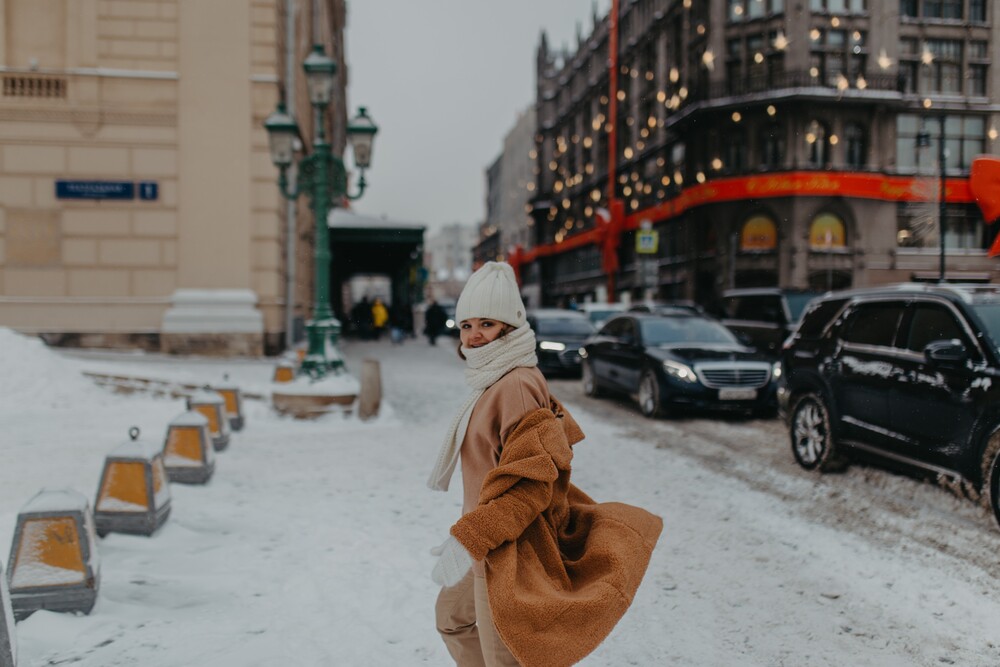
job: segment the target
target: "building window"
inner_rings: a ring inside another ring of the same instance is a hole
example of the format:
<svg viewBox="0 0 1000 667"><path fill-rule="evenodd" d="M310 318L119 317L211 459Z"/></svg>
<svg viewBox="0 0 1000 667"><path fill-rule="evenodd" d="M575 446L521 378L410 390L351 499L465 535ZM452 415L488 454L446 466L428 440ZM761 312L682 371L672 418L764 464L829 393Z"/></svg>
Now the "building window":
<svg viewBox="0 0 1000 667"><path fill-rule="evenodd" d="M785 162L785 142L783 128L775 122L762 127L760 145L761 151L760 162L763 168L779 168L783 166Z"/></svg>
<svg viewBox="0 0 1000 667"><path fill-rule="evenodd" d="M918 4L917 0L900 0L900 16L915 18L918 16Z"/></svg>
<svg viewBox="0 0 1000 667"><path fill-rule="evenodd" d="M777 226L771 218L763 215L757 215L750 218L743 224L740 235L739 248L740 252L760 253L765 252L773 252L777 246Z"/></svg>
<svg viewBox="0 0 1000 667"><path fill-rule="evenodd" d="M917 171L921 173L939 173L938 157L940 152L941 125L937 116L926 117L909 114L902 114L897 117L897 166L902 171ZM985 118L980 116L947 115L945 121L946 170L950 172L967 172L976 156L985 152ZM918 139L923 134L929 140L922 145Z"/></svg>
<svg viewBox="0 0 1000 667"><path fill-rule="evenodd" d="M964 0L923 0L923 17L928 18L951 19L961 19L963 15L962 6Z"/></svg>
<svg viewBox="0 0 1000 667"><path fill-rule="evenodd" d="M864 168L866 164L867 148L865 138L865 130L863 126L857 123L848 123L845 128L845 162L848 167L858 169Z"/></svg>
<svg viewBox="0 0 1000 667"><path fill-rule="evenodd" d="M829 251L835 249L842 250L846 248L846 230L843 220L839 217L831 213L822 213L814 218L810 225L809 236L809 245L811 250L818 251Z"/></svg>
<svg viewBox="0 0 1000 667"><path fill-rule="evenodd" d="M969 0L969 20L973 22L986 22L986 0Z"/></svg>
<svg viewBox="0 0 1000 667"><path fill-rule="evenodd" d="M905 248L932 248L939 247L940 231L939 221L940 213L939 203L936 195L923 202L904 202L899 204L897 210L897 246ZM945 250L985 250L991 245L997 230L985 223L976 204L945 204Z"/></svg>
<svg viewBox="0 0 1000 667"><path fill-rule="evenodd" d="M925 41L925 50L931 54L931 63L922 65L921 74L921 92L961 94L962 90L962 44L961 40L929 39Z"/></svg>
<svg viewBox="0 0 1000 667"><path fill-rule="evenodd" d="M816 167L823 167L827 165L829 157L828 143L829 143L828 133L825 125L816 120L812 120L808 125L805 137L807 144L807 159L809 166Z"/></svg>
<svg viewBox="0 0 1000 667"><path fill-rule="evenodd" d="M720 166L721 170L731 173L739 173L744 171L746 167L745 153L746 143L746 134L741 130L737 130L729 133L723 137L723 162Z"/></svg>

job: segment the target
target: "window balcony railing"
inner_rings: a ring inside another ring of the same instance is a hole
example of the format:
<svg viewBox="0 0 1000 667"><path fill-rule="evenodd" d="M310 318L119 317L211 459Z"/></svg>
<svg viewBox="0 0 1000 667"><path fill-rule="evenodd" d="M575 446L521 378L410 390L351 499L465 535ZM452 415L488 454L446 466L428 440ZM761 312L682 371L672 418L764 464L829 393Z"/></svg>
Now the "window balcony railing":
<svg viewBox="0 0 1000 667"><path fill-rule="evenodd" d="M868 90L884 92L903 92L903 81L897 74L867 74L861 79L840 73L821 73L816 77L809 70L778 71L772 74L737 78L714 82L702 87L696 86L691 92L691 99L698 101L763 93L771 93L781 90L821 87L836 90Z"/></svg>

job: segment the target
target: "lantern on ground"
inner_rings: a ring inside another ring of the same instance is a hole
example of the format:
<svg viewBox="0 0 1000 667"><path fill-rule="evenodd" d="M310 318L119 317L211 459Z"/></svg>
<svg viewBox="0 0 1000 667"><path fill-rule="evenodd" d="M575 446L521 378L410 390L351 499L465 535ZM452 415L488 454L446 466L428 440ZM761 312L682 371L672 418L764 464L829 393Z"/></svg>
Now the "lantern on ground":
<svg viewBox="0 0 1000 667"><path fill-rule="evenodd" d="M245 420L242 408L242 396L239 387L228 383L215 387L215 391L223 397L225 414L232 431L241 431L245 423ZM228 375L224 378L228 381Z"/></svg>
<svg viewBox="0 0 1000 667"><path fill-rule="evenodd" d="M187 400L187 409L196 411L207 417L209 424L209 429L214 449L220 451L226 449L229 443L231 430L225 412L225 401L220 394L207 388L194 392Z"/></svg>
<svg viewBox="0 0 1000 667"><path fill-rule="evenodd" d="M6 579L3 575L2 563L0 565L0 613L0 667L15 667L17 660L17 649L14 617L10 599L7 589Z"/></svg>
<svg viewBox="0 0 1000 667"><path fill-rule="evenodd" d="M73 490L42 490L23 507L18 516L8 566L7 579L14 618L20 620L40 609L61 612L91 612L99 590L100 568L94 520L88 501L84 496Z"/></svg>
<svg viewBox="0 0 1000 667"><path fill-rule="evenodd" d="M198 411L186 411L170 422L162 451L163 463L168 479L172 482L191 484L204 484L212 477L215 467L215 455L209 428L209 420Z"/></svg>
<svg viewBox="0 0 1000 667"><path fill-rule="evenodd" d="M166 520L171 509L169 486L160 450L151 444L139 440L139 429L134 427L129 432L130 440L113 450L106 458L95 503L94 517L98 535L103 536L110 532L152 535Z"/></svg>
<svg viewBox="0 0 1000 667"><path fill-rule="evenodd" d="M291 362L283 361L278 364L275 368L272 379L273 383L283 383L292 382L295 378L295 367Z"/></svg>

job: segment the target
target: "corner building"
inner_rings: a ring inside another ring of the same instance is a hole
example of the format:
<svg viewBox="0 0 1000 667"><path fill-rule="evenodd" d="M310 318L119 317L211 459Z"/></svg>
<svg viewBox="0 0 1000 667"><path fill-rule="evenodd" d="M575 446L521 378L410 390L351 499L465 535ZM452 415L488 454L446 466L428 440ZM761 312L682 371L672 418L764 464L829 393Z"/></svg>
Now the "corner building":
<svg viewBox="0 0 1000 667"><path fill-rule="evenodd" d="M997 231L983 221L968 186L969 167L975 156L998 152L1000 76L993 64L1000 56L995 30L1000 20L999 4L991 0L614 0L612 9L569 54L552 51L543 34L537 55L537 187L530 214L537 238L526 274L551 304L573 298L639 297L651 288L654 298L710 301L729 286L837 288L939 278L941 257L939 216L943 213L946 280L994 282L1000 275L986 253ZM640 271L634 236L645 221L659 234L653 272Z"/></svg>
<svg viewBox="0 0 1000 667"><path fill-rule="evenodd" d="M285 0L0 0L0 325L68 345L135 346L181 353L254 354L280 349L286 312L286 207L279 194L262 123L277 103L285 77ZM300 2L291 4L296 13L295 67L308 52L314 35L338 61L340 100L346 80L342 54L343 1ZM311 220L301 206L298 215L300 275L311 274ZM334 112L334 149L343 148L343 102ZM306 278L293 305L301 316L311 287ZM295 84L298 108L308 110L300 69ZM300 113L306 142L313 131L307 113Z"/></svg>

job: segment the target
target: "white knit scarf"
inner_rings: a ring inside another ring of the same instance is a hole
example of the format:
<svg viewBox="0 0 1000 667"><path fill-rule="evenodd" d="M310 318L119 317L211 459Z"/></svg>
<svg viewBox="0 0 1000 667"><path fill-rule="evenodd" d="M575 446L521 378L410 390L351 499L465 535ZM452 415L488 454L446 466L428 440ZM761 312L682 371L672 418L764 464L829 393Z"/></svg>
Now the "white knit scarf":
<svg viewBox="0 0 1000 667"><path fill-rule="evenodd" d="M450 425L427 486L434 490L447 491L452 476L458 460L460 449L466 433L473 408L485 390L515 367L533 367L537 365L534 332L525 324L483 346L476 348L461 347L467 366L465 372L466 382L473 390Z"/></svg>

